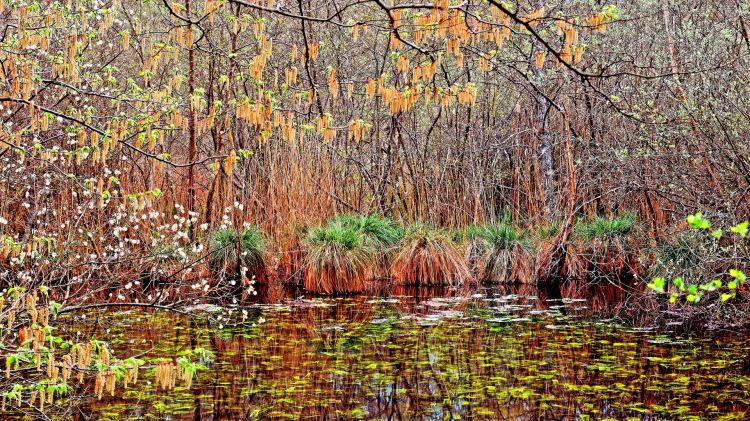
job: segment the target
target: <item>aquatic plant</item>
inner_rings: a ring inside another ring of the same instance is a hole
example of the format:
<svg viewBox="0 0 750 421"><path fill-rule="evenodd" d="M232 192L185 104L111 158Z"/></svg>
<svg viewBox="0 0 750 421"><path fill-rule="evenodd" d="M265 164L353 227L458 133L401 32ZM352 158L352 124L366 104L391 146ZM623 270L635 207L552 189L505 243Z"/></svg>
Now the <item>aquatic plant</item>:
<svg viewBox="0 0 750 421"><path fill-rule="evenodd" d="M213 232L209 241L210 251L209 265L214 275L221 279L226 278L235 279L249 279L253 278L264 283L267 279L267 271L264 257L265 241L262 233L258 228L250 226L238 231L234 229L222 229Z"/></svg>
<svg viewBox="0 0 750 421"><path fill-rule="evenodd" d="M529 283L533 282L533 260L532 255L529 251L529 246L519 229L507 223L499 223L499 224L487 226L480 230L480 234L489 245L489 253L484 262L481 278L482 282L489 283L499 283L512 282Z"/></svg>
<svg viewBox="0 0 750 421"><path fill-rule="evenodd" d="M606 240L616 238L621 238L631 232L635 226L636 220L635 216L630 213L625 213L621 215L611 218L596 217L590 221L578 220L574 228L574 232L576 236L585 242L596 240Z"/></svg>
<svg viewBox="0 0 750 421"><path fill-rule="evenodd" d="M393 257L391 268L391 274L395 285L439 286L444 285L457 286L472 278L466 263L455 244L446 232L432 228L422 223L417 223L409 226L406 230L399 249Z"/></svg>
<svg viewBox="0 0 750 421"><path fill-rule="evenodd" d="M403 228L390 219L381 217L374 215L352 215L346 214L338 216L329 222L329 226L338 226L356 231L359 235L363 246L370 253L374 263L371 267L371 272L368 277L371 278L380 278L388 276L390 261L392 255L399 241L403 236L404 231Z"/></svg>
<svg viewBox="0 0 750 421"><path fill-rule="evenodd" d="M580 277L584 275L590 278L600 277L613 278L620 281L622 277L632 276L639 271L639 266L636 249L630 242L629 234L634 230L636 221L635 216L628 213L611 218L596 217L589 222L578 220L573 228L573 237L572 242L566 249L566 254L563 267L568 277Z"/></svg>
<svg viewBox="0 0 750 421"><path fill-rule="evenodd" d="M323 227L316 227L308 235L306 239L304 286L307 291L326 294L358 292L364 289L367 276L373 263L373 256L363 244L362 234L357 230L340 222L336 222Z"/></svg>

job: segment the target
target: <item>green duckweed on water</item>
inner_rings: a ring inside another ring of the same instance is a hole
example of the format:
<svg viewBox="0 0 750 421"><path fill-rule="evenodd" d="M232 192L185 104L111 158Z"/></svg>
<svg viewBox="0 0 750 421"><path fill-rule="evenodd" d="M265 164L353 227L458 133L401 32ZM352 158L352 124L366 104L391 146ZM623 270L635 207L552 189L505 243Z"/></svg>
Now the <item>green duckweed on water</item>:
<svg viewBox="0 0 750 421"><path fill-rule="evenodd" d="M112 397L86 401L81 410L101 419L403 419L570 419L745 419L750 411L750 360L747 343L739 337L699 338L621 326L610 320L592 319L586 300L544 298L544 294L516 294L487 290L475 295L416 298L411 296L302 299L236 309L224 325L209 324L187 316L161 312L101 313L92 331L109 329L115 351L149 351L147 361L174 355L185 349L206 348L213 357L188 388L180 384L172 391L158 391L149 372L138 385ZM232 318L246 318L242 324L232 323Z"/></svg>

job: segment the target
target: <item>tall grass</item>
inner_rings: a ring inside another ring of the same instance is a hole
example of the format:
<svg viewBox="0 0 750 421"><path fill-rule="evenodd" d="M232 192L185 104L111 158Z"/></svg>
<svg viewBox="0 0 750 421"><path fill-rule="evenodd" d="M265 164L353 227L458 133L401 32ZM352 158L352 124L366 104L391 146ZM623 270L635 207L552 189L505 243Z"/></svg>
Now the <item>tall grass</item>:
<svg viewBox="0 0 750 421"><path fill-rule="evenodd" d="M373 264L370 268L369 278L383 278L388 276L391 257L404 233L403 228L390 219L372 215L353 215L345 214L335 218L328 224L334 226L339 225L345 228L351 229L359 234L363 246L372 257Z"/></svg>
<svg viewBox="0 0 750 421"><path fill-rule="evenodd" d="M620 216L612 218L595 217L592 221L587 222L582 220L577 221L574 230L575 235L583 241L604 240L609 240L617 238L621 238L631 232L635 226L636 219L633 214L627 213Z"/></svg>
<svg viewBox="0 0 750 421"><path fill-rule="evenodd" d="M485 283L505 283L510 282L533 283L533 262L532 255L529 251L529 243L518 228L506 222L484 227L479 233L489 245L489 254L485 261L481 279Z"/></svg>
<svg viewBox="0 0 750 421"><path fill-rule="evenodd" d="M373 256L363 244L362 233L342 222L335 222L323 227L316 227L307 235L306 244L304 286L307 291L327 294L361 292L365 287L367 277L373 262Z"/></svg>
<svg viewBox="0 0 750 421"><path fill-rule="evenodd" d="M619 281L626 277L635 275L640 269L635 247L631 247L631 233L636 229L636 219L633 214L628 213L611 218L596 217L590 221L577 221L573 229L573 241L567 252L565 264L569 276L594 278L601 277Z"/></svg>
<svg viewBox="0 0 750 421"><path fill-rule="evenodd" d="M391 274L395 285L436 286L446 285L457 286L471 279L471 275L464 259L449 234L441 230L434 229L424 224L418 223L410 226L406 229L399 249L394 256L391 267Z"/></svg>
<svg viewBox="0 0 750 421"><path fill-rule="evenodd" d="M209 266L213 273L221 279L226 278L243 278L243 270L247 271L244 275L247 279L254 277L259 281L264 283L267 279L267 272L264 258L265 240L260 230L255 227L247 227L239 231L232 229L223 229L212 232L209 242L210 251Z"/></svg>

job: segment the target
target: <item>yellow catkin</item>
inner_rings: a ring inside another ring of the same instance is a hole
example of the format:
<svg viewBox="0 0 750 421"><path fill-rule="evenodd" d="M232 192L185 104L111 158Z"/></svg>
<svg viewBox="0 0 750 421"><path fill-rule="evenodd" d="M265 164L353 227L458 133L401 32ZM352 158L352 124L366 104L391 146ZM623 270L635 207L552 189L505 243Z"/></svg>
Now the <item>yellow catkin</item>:
<svg viewBox="0 0 750 421"><path fill-rule="evenodd" d="M537 51L535 55L535 66L537 69L541 69L544 65L544 63L546 55L543 51Z"/></svg>
<svg viewBox="0 0 750 421"><path fill-rule="evenodd" d="M95 392L94 392L97 396L98 399L101 400L103 394L104 388L104 381L105 383L104 377L101 371L99 373L98 371L95 380Z"/></svg>
<svg viewBox="0 0 750 421"><path fill-rule="evenodd" d="M47 365L47 375L48 379L53 377L55 362L54 352L50 351L49 353Z"/></svg>

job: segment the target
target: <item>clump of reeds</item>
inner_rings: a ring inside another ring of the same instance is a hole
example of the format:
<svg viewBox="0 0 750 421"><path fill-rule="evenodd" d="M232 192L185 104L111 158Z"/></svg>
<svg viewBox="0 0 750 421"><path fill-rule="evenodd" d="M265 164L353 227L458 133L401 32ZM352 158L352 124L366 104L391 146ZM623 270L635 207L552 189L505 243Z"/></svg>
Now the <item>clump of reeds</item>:
<svg viewBox="0 0 750 421"><path fill-rule="evenodd" d="M363 236L358 230L341 222L334 221L323 227L316 227L307 235L306 244L304 286L307 291L326 294L341 293L349 293L361 291L365 288L367 278L373 264L373 255L363 244Z"/></svg>
<svg viewBox="0 0 750 421"><path fill-rule="evenodd" d="M265 282L267 278L267 270L264 258L265 242L264 236L257 227L246 227L240 231L233 229L221 229L212 233L209 243L210 251L209 266L214 275L219 279L246 280L254 278L260 282Z"/></svg>
<svg viewBox="0 0 750 421"><path fill-rule="evenodd" d="M373 215L340 215L331 221L329 225L338 226L355 231L359 235L362 245L371 255L373 264L370 268L369 278L383 278L388 276L391 257L404 233L403 228L396 224L393 220Z"/></svg>
<svg viewBox="0 0 750 421"><path fill-rule="evenodd" d="M465 260L472 276L481 280L482 271L485 265L487 257L490 253L490 246L486 238L482 235L483 227L475 225L470 225L463 229L455 231L453 238L456 243L463 245Z"/></svg>
<svg viewBox="0 0 750 421"><path fill-rule="evenodd" d="M634 247L631 246L629 236L635 227L636 220L633 214L625 214L620 216L609 218L596 217L590 221L578 220L573 229L574 237L572 246L568 247L565 263L570 273L579 272L585 269L586 275L590 278L599 276L621 278L628 275L633 275L637 272L638 262Z"/></svg>
<svg viewBox="0 0 750 421"><path fill-rule="evenodd" d="M442 231L434 229L424 224L415 224L407 227L399 249L392 259L391 274L395 285L438 286L444 285L457 286L472 278L464 259L449 235Z"/></svg>
<svg viewBox="0 0 750 421"><path fill-rule="evenodd" d="M516 227L506 222L496 224L483 227L478 234L487 242L489 249L488 255L484 262L481 277L483 283L507 283L511 282L524 283L530 283L534 281L533 260L532 255L529 251L529 245L520 230Z"/></svg>

